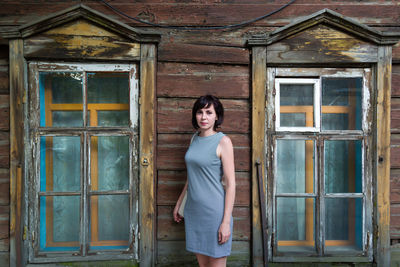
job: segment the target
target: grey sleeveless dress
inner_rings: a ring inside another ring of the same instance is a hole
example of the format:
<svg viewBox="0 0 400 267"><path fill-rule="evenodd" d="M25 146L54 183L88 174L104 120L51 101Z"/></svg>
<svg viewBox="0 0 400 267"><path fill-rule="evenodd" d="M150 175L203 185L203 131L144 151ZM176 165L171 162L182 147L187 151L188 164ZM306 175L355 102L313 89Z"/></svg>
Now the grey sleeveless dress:
<svg viewBox="0 0 400 267"><path fill-rule="evenodd" d="M188 187L187 200L184 211L185 218L186 248L188 251L205 255L217 258L230 255L232 242L232 234L227 242L221 245L218 242L218 231L223 218L225 201L225 192L221 180L223 174L222 163L216 152L217 147L224 134L220 132L213 135L205 137L195 136L185 155L185 159L188 176ZM231 217L231 233L232 233L233 221Z"/></svg>

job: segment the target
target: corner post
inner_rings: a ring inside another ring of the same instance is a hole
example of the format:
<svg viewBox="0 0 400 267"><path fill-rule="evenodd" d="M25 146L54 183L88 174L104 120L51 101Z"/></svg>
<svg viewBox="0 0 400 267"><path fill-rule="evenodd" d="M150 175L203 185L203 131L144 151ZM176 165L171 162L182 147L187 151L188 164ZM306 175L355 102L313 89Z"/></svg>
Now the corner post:
<svg viewBox="0 0 400 267"><path fill-rule="evenodd" d="M252 181L252 266L264 266L263 261L263 236L261 221L260 198L258 188L258 181L256 163L258 160L261 164L262 176L265 180L265 96L267 71L266 66L266 46L252 46L252 94L251 98L252 104ZM263 188L264 193L265 195L265 188Z"/></svg>
<svg viewBox="0 0 400 267"><path fill-rule="evenodd" d="M141 44L140 83L140 148L140 169L139 202L140 212L139 210L140 229L139 254L140 266L150 267L155 265L154 255L155 253L154 245L155 217L155 212L154 208L155 204L154 186L155 150L155 117L156 63L156 44Z"/></svg>
<svg viewBox="0 0 400 267"><path fill-rule="evenodd" d="M377 173L376 177L377 193L377 228L378 232L377 237L377 266L390 266L390 147L391 91L391 70L392 46L378 46L377 81L377 152L376 167Z"/></svg>
<svg viewBox="0 0 400 267"><path fill-rule="evenodd" d="M23 146L23 125L24 121L23 116L23 103L24 81L24 68L23 45L23 39L14 39L9 41L10 89L10 267L22 266L22 251L21 218L22 192Z"/></svg>

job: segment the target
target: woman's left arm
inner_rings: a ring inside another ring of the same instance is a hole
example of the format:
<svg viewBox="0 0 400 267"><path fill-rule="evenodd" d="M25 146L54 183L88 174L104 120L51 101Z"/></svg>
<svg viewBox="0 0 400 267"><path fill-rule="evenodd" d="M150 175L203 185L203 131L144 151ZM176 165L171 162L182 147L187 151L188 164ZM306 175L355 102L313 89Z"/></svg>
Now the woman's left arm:
<svg viewBox="0 0 400 267"><path fill-rule="evenodd" d="M225 204L223 220L220 226L218 233L218 238L220 244L224 243L228 241L231 234L230 226L235 197L235 187L236 189L235 177L234 156L233 147L232 143L229 137L225 136L221 140L219 146L220 157L222 162L223 170L225 181L225 192L226 190L225 199Z"/></svg>

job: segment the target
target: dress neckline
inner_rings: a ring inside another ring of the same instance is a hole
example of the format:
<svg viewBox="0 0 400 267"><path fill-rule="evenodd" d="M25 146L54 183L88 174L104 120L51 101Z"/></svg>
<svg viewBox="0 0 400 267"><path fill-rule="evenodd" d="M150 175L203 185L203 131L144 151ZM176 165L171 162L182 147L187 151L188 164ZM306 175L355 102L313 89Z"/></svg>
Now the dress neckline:
<svg viewBox="0 0 400 267"><path fill-rule="evenodd" d="M198 134L196 134L197 137L201 139L205 139L213 137L221 133L219 132L217 132L213 134L208 136L203 136L203 137Z"/></svg>

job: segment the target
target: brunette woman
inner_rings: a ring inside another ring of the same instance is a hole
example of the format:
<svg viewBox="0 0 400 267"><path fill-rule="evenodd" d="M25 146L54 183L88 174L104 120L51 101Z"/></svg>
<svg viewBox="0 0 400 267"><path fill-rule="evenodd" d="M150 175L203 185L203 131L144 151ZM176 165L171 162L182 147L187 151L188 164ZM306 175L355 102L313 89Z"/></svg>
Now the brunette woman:
<svg viewBox="0 0 400 267"><path fill-rule="evenodd" d="M192 125L197 130L187 151L185 157L188 179L173 211L174 220L179 223L183 218L178 212L185 194L187 190L187 199L184 209L186 241L186 249L196 255L200 267L221 267L226 266L227 256L231 253L233 224L232 213L235 195L235 180L233 146L230 138L216 130L223 123L224 109L218 98L210 95L199 97L194 104L192 111Z"/></svg>

